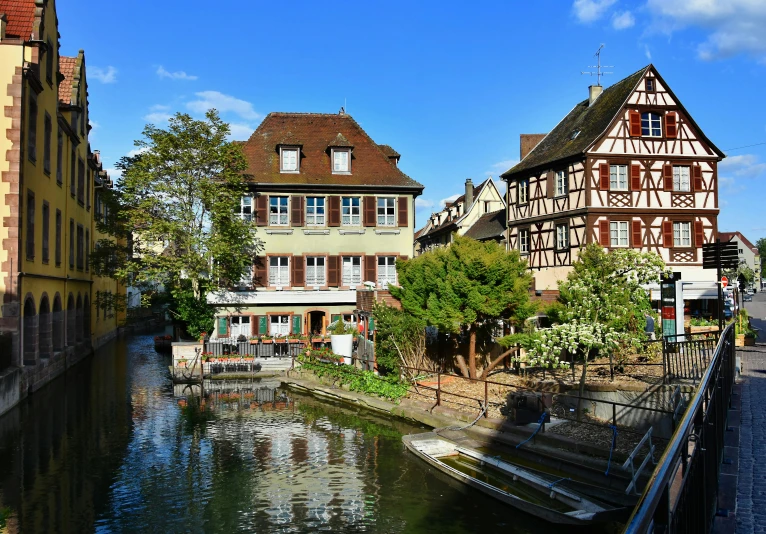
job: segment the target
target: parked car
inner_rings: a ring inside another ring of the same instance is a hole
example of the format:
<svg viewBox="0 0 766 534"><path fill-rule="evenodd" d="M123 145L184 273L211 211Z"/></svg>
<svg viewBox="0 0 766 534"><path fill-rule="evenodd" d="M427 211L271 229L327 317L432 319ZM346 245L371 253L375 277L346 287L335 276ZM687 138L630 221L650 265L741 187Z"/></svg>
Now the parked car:
<svg viewBox="0 0 766 534"><path fill-rule="evenodd" d="M751 302L753 299L753 295L750 293L746 293L743 297L743 301L746 302Z"/></svg>
<svg viewBox="0 0 766 534"><path fill-rule="evenodd" d="M733 316L733 309L732 307L728 305L724 307L723 314L725 319L731 319Z"/></svg>

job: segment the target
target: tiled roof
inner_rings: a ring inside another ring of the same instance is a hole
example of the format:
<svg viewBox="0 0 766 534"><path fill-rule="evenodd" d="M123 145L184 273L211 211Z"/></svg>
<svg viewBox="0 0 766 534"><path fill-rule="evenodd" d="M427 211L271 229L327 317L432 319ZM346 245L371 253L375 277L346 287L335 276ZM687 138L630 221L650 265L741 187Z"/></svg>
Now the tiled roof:
<svg viewBox="0 0 766 534"><path fill-rule="evenodd" d="M392 157L399 158L402 156L394 149L390 146L385 144L379 144L378 146L384 154L390 158Z"/></svg>
<svg viewBox="0 0 766 534"><path fill-rule="evenodd" d="M479 218L470 229L466 232L465 236L478 240L482 240L498 238L502 237L503 233L506 228L505 221L506 209L502 209L497 211L488 213Z"/></svg>
<svg viewBox="0 0 766 534"><path fill-rule="evenodd" d="M247 172L249 181L266 184L381 186L397 186L422 190L423 186L390 164L388 157L351 116L346 114L286 113L269 113L243 147L248 164ZM328 145L337 139L339 132L353 148L350 175L332 175ZM280 173L278 144L287 144L284 139L290 139L292 144L301 145L300 172L296 174Z"/></svg>
<svg viewBox="0 0 766 534"><path fill-rule="evenodd" d="M70 104L72 99L72 85L74 73L76 66L77 58L63 56L59 56L59 69L64 78L59 85L58 90L58 98L61 103Z"/></svg>
<svg viewBox="0 0 766 534"><path fill-rule="evenodd" d="M338 133L336 137L327 145L330 147L354 147L345 137L342 133Z"/></svg>
<svg viewBox="0 0 766 534"><path fill-rule="evenodd" d="M736 235L742 243L752 251L757 253L758 249L739 231L733 232L719 232L718 235L722 243L723 242L728 242L732 240Z"/></svg>
<svg viewBox="0 0 766 534"><path fill-rule="evenodd" d="M35 0L0 0L0 14L4 13L7 17L6 37L25 40L29 40L32 34L35 16Z"/></svg>

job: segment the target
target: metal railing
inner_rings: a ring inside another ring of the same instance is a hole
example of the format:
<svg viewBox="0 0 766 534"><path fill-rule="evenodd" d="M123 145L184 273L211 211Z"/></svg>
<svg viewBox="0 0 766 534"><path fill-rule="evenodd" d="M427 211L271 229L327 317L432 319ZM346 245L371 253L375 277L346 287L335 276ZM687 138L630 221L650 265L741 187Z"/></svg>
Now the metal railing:
<svg viewBox="0 0 766 534"><path fill-rule="evenodd" d="M723 332L718 342L710 365L705 372L684 416L666 448L639 501L625 529L624 534L632 534L661 532L671 534L681 533L698 534L707 534L711 531L717 500L721 461L723 456L728 413L735 375L734 325L729 325Z"/></svg>
<svg viewBox="0 0 766 534"><path fill-rule="evenodd" d="M231 338L220 338L215 340L209 340L205 342L203 352L210 357L217 358L224 356L250 356L260 358L292 358L297 356L306 346L306 342L300 341L293 342L287 341L258 342L254 343L249 340L241 341ZM314 343L313 346L324 345L324 343Z"/></svg>
<svg viewBox="0 0 766 534"><path fill-rule="evenodd" d="M666 381L683 379L699 381L708 367L715 351L718 341L718 332L703 334L686 334L682 336L664 336L662 340L663 352L664 373Z"/></svg>

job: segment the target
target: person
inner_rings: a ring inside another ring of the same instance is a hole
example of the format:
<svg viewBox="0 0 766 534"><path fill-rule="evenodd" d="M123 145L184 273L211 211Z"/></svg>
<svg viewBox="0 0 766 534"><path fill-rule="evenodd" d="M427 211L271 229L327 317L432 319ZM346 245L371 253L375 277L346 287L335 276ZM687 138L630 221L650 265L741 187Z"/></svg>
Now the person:
<svg viewBox="0 0 766 534"><path fill-rule="evenodd" d="M656 340L655 333L655 320L648 312L645 316L646 320L646 324L645 331L647 335L650 340Z"/></svg>

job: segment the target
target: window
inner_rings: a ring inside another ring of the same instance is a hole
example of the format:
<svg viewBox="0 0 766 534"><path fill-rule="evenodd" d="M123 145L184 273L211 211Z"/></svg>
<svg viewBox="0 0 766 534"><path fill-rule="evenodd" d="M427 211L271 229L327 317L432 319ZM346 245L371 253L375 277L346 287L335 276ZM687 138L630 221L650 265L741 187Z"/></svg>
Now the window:
<svg viewBox="0 0 766 534"><path fill-rule="evenodd" d="M358 226L361 224L360 217L360 197L342 197L342 225L347 226Z"/></svg>
<svg viewBox="0 0 766 534"><path fill-rule="evenodd" d="M252 287L254 274L253 266L249 264L245 269L239 281L238 286L243 288L247 288Z"/></svg>
<svg viewBox="0 0 766 534"><path fill-rule="evenodd" d="M46 111L44 121L44 150L43 169L46 174L50 174L51 160L51 150L52 124L50 116Z"/></svg>
<svg viewBox="0 0 766 534"><path fill-rule="evenodd" d="M388 288L389 284L397 285L397 281L395 263L395 256L378 256L377 282L380 287L384 289Z"/></svg>
<svg viewBox="0 0 766 534"><path fill-rule="evenodd" d="M333 152L333 173L350 173L350 151L343 149L334 149Z"/></svg>
<svg viewBox="0 0 766 534"><path fill-rule="evenodd" d="M646 86L646 91L649 92L654 92L655 90L655 80L652 78L647 78L645 82Z"/></svg>
<svg viewBox="0 0 766 534"><path fill-rule="evenodd" d="M306 197L306 226L325 226L325 197Z"/></svg>
<svg viewBox="0 0 766 534"><path fill-rule="evenodd" d="M79 204L83 205L84 203L85 172L85 164L82 159L78 159L78 166L77 189L77 199Z"/></svg>
<svg viewBox="0 0 766 534"><path fill-rule="evenodd" d="M518 204L524 204L528 203L529 197L529 179L523 179L518 181Z"/></svg>
<svg viewBox="0 0 766 534"><path fill-rule="evenodd" d="M89 229L85 229L85 259L84 257L85 264L85 272L89 271L89 264L90 236Z"/></svg>
<svg viewBox="0 0 766 534"><path fill-rule="evenodd" d="M519 250L521 254L529 254L529 229L520 229L518 235L519 241L518 239Z"/></svg>
<svg viewBox="0 0 766 534"><path fill-rule="evenodd" d="M289 323L290 315L270 315L270 328L269 335L282 337L290 334L290 321Z"/></svg>
<svg viewBox="0 0 766 534"><path fill-rule="evenodd" d="M628 221L612 221L610 224L610 247L625 247L629 246L628 239Z"/></svg>
<svg viewBox="0 0 766 534"><path fill-rule="evenodd" d="M738 254L743 254L743 249L741 248L738 249Z"/></svg>
<svg viewBox="0 0 766 534"><path fill-rule="evenodd" d="M46 63L46 81L50 84L52 84L53 60L53 46L49 38L46 44L47 45L45 54L47 55L45 59Z"/></svg>
<svg viewBox="0 0 766 534"><path fill-rule="evenodd" d="M562 250L568 248L569 240L569 233L568 224L560 224L556 226L556 250Z"/></svg>
<svg viewBox="0 0 766 534"><path fill-rule="evenodd" d="M68 233L69 249L69 262L70 270L74 269L75 262L74 245L74 239L75 231L74 220L70 218L69 235Z"/></svg>
<svg viewBox="0 0 766 534"><path fill-rule="evenodd" d="M325 257L306 257L306 279L305 286L322 286L326 285L325 264Z"/></svg>
<svg viewBox="0 0 766 534"><path fill-rule="evenodd" d="M86 200L85 204L87 210L90 210L91 204L91 190L92 172L89 168L86 175L85 194Z"/></svg>
<svg viewBox="0 0 766 534"><path fill-rule="evenodd" d="M673 227L674 247L691 247L691 222L674 222Z"/></svg>
<svg viewBox="0 0 766 534"><path fill-rule="evenodd" d="M566 178L567 178L565 171L561 170L555 172L555 196L559 196L566 195L568 191Z"/></svg>
<svg viewBox="0 0 766 534"><path fill-rule="evenodd" d="M659 114L648 112L641 113L641 136L662 137L661 119Z"/></svg>
<svg viewBox="0 0 766 534"><path fill-rule="evenodd" d="M278 287L289 286L290 279L289 278L289 257L281 257L273 256L269 258L269 285L271 286Z"/></svg>
<svg viewBox="0 0 766 534"><path fill-rule="evenodd" d="M44 264L49 262L49 203L44 201L42 208L42 260Z"/></svg>
<svg viewBox="0 0 766 534"><path fill-rule="evenodd" d="M78 223L77 228L77 248L76 265L78 270L82 270L84 266L84 229L82 225Z"/></svg>
<svg viewBox="0 0 766 534"><path fill-rule="evenodd" d="M36 162L36 148L37 132L36 132L38 113L38 109L35 97L30 95L29 107L28 138L28 159L33 162Z"/></svg>
<svg viewBox="0 0 766 534"><path fill-rule="evenodd" d="M284 226L288 225L288 197L284 196L271 196L269 199L270 206L269 219L269 226Z"/></svg>
<svg viewBox="0 0 766 534"><path fill-rule="evenodd" d="M248 221L252 221L253 213L253 199L250 195L246 195L241 197L239 214L241 219Z"/></svg>
<svg viewBox="0 0 766 534"><path fill-rule="evenodd" d="M690 192L690 166L673 166L673 191L682 192Z"/></svg>
<svg viewBox="0 0 766 534"><path fill-rule="evenodd" d="M62 215L61 210L57 209L56 212L56 218L55 223L56 227L55 244L55 260L56 266L60 266L61 262L62 244Z"/></svg>
<svg viewBox="0 0 766 534"><path fill-rule="evenodd" d="M361 257L357 256L351 257L343 257L342 262L342 285L354 287L361 284Z"/></svg>
<svg viewBox="0 0 766 534"><path fill-rule="evenodd" d="M237 339L241 335L249 337L251 333L250 320L250 316L231 316L231 323L230 338Z"/></svg>
<svg viewBox="0 0 766 534"><path fill-rule="evenodd" d="M58 185L61 185L63 181L63 135L60 129L58 129L57 134L57 159L56 180Z"/></svg>
<svg viewBox="0 0 766 534"><path fill-rule="evenodd" d="M395 198L387 197L382 197L377 199L377 226L393 226L396 224L395 217Z"/></svg>
<svg viewBox="0 0 766 534"><path fill-rule="evenodd" d="M627 173L628 165L610 165L610 190L621 191L628 191L628 177Z"/></svg>
<svg viewBox="0 0 766 534"><path fill-rule="evenodd" d="M281 166L281 172L299 173L299 148L280 148Z"/></svg>
<svg viewBox="0 0 766 534"><path fill-rule="evenodd" d="M76 163L77 159L76 152L73 147L71 152L70 167L70 193L73 198L76 194Z"/></svg>
<svg viewBox="0 0 766 534"><path fill-rule="evenodd" d="M26 251L26 258L29 260L33 260L35 255L35 211L35 196L32 191L28 190L27 199L27 220Z"/></svg>

